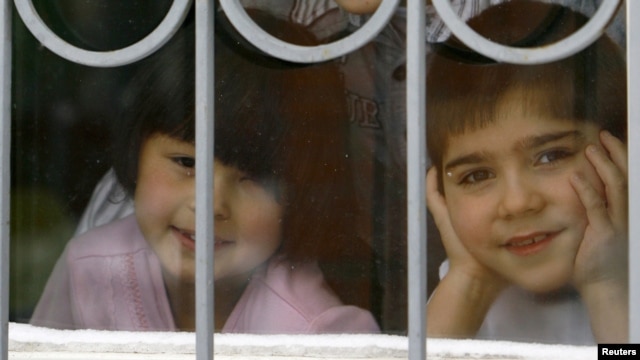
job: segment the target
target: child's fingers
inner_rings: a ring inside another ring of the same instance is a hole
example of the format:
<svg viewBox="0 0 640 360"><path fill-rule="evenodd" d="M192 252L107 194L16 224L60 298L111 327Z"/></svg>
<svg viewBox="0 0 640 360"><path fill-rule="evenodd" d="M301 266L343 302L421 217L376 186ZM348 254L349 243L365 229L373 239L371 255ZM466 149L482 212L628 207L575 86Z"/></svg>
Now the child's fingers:
<svg viewBox="0 0 640 360"><path fill-rule="evenodd" d="M448 212L444 198L438 189L438 173L435 167L431 167L428 171L427 176L427 187L426 191L427 203L428 208L431 213L438 228L441 233L448 232L451 227L450 222L448 219Z"/></svg>
<svg viewBox="0 0 640 360"><path fill-rule="evenodd" d="M628 158L626 145L619 139L607 131L602 131L600 134L600 138L601 142L609 154L612 161L625 176L628 174L628 164L627 162Z"/></svg>
<svg viewBox="0 0 640 360"><path fill-rule="evenodd" d="M586 210L587 217L590 224L595 231L599 232L604 229L611 228L611 223L606 202L589 182L580 174L574 174L570 180L571 183Z"/></svg>
<svg viewBox="0 0 640 360"><path fill-rule="evenodd" d="M483 286L496 286L500 289L507 284L502 278L484 265L479 262L473 257L457 235L453 226L445 198L438 190L438 172L432 167L427 174L427 204L441 236L441 240L445 250L450 266L448 275L456 272L465 274L481 281Z"/></svg>
<svg viewBox="0 0 640 360"><path fill-rule="evenodd" d="M446 203L444 198L438 189L438 171L433 167L429 169L427 176L427 203L429 210L433 216L435 222L441 235L443 242L446 246L449 242L449 240L456 236L449 215Z"/></svg>
<svg viewBox="0 0 640 360"><path fill-rule="evenodd" d="M594 167L605 186L606 199L609 206L609 211L613 219L617 222L626 222L628 196L627 191L627 186L626 165L622 168L615 163L622 160L620 159L625 157L625 160L621 162L626 163L626 156L624 149L620 149L614 141L602 145L611 147L611 153L608 154L600 148L593 145L589 145L586 152L587 157ZM606 139L608 141L613 139Z"/></svg>
<svg viewBox="0 0 640 360"><path fill-rule="evenodd" d="M431 167L428 171L427 175L426 190L427 201L427 205L429 209L435 218L447 211L446 206L444 199L438 190L438 173L435 167Z"/></svg>

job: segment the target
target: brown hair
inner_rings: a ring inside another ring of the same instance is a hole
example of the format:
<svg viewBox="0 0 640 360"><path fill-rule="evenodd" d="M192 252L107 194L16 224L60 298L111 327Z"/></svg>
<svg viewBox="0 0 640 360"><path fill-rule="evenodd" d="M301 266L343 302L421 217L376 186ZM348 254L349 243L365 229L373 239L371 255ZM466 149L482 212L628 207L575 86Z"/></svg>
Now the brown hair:
<svg viewBox="0 0 640 360"><path fill-rule="evenodd" d="M499 102L510 92L519 91L523 94L522 108L526 111L558 118L594 123L625 140L626 135L627 105L625 61L621 49L606 36L602 36L592 45L575 55L565 59L540 65L518 65L501 63L477 64L435 54L430 62L427 78L427 96L426 100L428 153L433 165L442 171L442 158L450 137L480 128L494 121ZM547 38L547 42L556 40L577 29L586 22L584 16L570 11L570 21L564 22L562 30ZM539 4L540 6L557 7L557 5Z"/></svg>

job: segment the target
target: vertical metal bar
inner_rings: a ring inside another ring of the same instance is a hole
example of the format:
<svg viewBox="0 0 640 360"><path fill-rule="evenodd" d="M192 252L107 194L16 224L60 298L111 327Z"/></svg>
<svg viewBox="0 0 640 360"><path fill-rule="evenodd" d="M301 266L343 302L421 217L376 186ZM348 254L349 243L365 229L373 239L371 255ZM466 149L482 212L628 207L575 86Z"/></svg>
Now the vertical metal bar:
<svg viewBox="0 0 640 360"><path fill-rule="evenodd" d="M0 80L2 84L0 91L0 100L2 112L0 116L0 242L0 360L8 360L8 324L9 302L9 280L10 222L10 145L11 123L11 75L12 55L11 51L12 41L11 23L12 9L11 0L4 0L0 5L0 25L2 33L2 54L0 54Z"/></svg>
<svg viewBox="0 0 640 360"><path fill-rule="evenodd" d="M627 46L627 75L628 97L628 134L636 134L640 133L640 93L640 53L640 22L636 21L640 18L640 2L636 0L626 0ZM629 217L630 221L629 232L629 327L630 343L640 343L640 261L636 258L640 252L640 228L634 219L640 219L640 188L636 186L629 186ZM640 141L633 141L629 138L628 142L629 152L629 184L640 184Z"/></svg>
<svg viewBox="0 0 640 360"><path fill-rule="evenodd" d="M408 265L408 323L409 359L413 360L426 359L426 263L427 259L426 240L426 225L425 170L426 166L425 95L425 22L426 12L424 0L409 0L407 6L407 101L407 187Z"/></svg>
<svg viewBox="0 0 640 360"><path fill-rule="evenodd" d="M196 52L196 77L195 81L196 93L196 213L196 356L198 360L213 360L214 304L214 276L213 259L214 245L213 188L214 96L214 5L213 0L196 0L195 8L196 18Z"/></svg>

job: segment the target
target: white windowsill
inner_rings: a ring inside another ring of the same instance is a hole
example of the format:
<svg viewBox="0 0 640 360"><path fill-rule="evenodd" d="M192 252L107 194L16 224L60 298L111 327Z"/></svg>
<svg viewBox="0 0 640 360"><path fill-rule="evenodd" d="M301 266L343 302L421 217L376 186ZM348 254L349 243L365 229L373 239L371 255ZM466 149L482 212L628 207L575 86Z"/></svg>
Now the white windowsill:
<svg viewBox="0 0 640 360"><path fill-rule="evenodd" d="M24 324L11 323L9 327L9 359L43 360L48 359L118 360L195 359L194 333L140 332L117 332L86 330L69 331L40 328ZM407 337L387 335L269 335L215 334L215 359L222 359L407 359ZM551 360L559 359L574 360L597 359L597 348L593 346L573 346L470 340L428 339L428 359L502 359Z"/></svg>

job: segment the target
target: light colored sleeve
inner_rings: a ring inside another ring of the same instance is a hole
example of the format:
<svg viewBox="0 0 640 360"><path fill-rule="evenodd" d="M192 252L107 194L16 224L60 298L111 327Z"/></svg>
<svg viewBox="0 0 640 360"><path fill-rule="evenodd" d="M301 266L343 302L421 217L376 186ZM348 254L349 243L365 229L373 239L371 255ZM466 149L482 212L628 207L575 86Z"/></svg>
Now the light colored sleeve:
<svg viewBox="0 0 640 360"><path fill-rule="evenodd" d="M30 321L31 325L63 329L75 329L78 327L75 320L74 311L75 302L72 295L70 276L69 269L67 265L66 256L67 252L66 250L58 260L48 280L44 290L36 307Z"/></svg>

